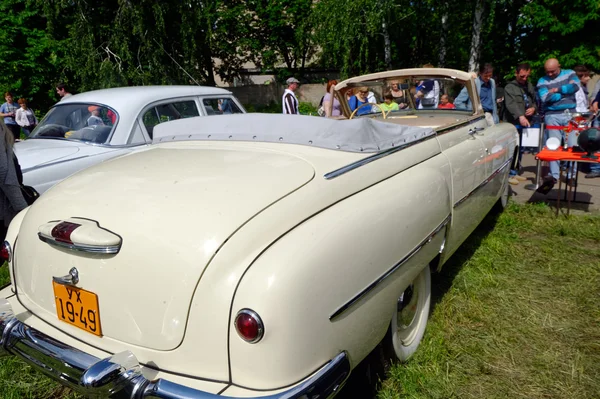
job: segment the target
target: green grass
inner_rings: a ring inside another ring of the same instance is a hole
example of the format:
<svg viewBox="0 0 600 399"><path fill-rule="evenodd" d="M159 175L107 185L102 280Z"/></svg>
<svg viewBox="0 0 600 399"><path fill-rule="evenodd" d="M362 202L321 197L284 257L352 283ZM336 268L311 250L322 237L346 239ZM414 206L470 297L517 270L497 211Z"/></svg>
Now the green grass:
<svg viewBox="0 0 600 399"><path fill-rule="evenodd" d="M392 365L377 398L600 398L600 232L600 216L586 216L556 217L546 205L513 205L496 220L489 216L438 275L433 277L434 303L428 328L421 347L409 363Z"/></svg>
<svg viewBox="0 0 600 399"><path fill-rule="evenodd" d="M432 276L434 294L430 322L421 347L408 363L392 365L377 395L379 399L396 398L578 398L600 398L600 215L588 216L555 217L551 209L544 205L512 205L502 215L489 216L446 265L441 273ZM75 397L70 393L15 358L0 359L0 398L22 398ZM8 279L6 267L0 267L0 285Z"/></svg>

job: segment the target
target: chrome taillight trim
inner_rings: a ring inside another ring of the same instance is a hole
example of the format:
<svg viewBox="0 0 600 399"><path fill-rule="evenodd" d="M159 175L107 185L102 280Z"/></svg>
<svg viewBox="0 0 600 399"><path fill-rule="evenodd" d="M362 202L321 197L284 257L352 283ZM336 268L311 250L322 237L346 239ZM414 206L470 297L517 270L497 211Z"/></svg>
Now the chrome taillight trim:
<svg viewBox="0 0 600 399"><path fill-rule="evenodd" d="M258 314L254 311L247 308L239 310L234 320L234 326L237 332L241 339L248 343L254 344L259 342L263 338L265 329L264 328L264 324L262 320ZM248 315L254 319L258 323L259 329L257 337L251 340L246 339L239 331L237 325L237 319L242 315Z"/></svg>
<svg viewBox="0 0 600 399"><path fill-rule="evenodd" d="M9 264L12 260L12 254L13 256L12 248L9 242L5 240L2 245L7 248L8 256L7 262L9 262Z"/></svg>
<svg viewBox="0 0 600 399"><path fill-rule="evenodd" d="M121 244L114 245L100 246L85 245L81 244L73 243L71 244L63 242L58 241L53 238L38 232L38 236L40 240L51 245L62 248L78 251L89 253L102 254L117 254L120 250Z"/></svg>

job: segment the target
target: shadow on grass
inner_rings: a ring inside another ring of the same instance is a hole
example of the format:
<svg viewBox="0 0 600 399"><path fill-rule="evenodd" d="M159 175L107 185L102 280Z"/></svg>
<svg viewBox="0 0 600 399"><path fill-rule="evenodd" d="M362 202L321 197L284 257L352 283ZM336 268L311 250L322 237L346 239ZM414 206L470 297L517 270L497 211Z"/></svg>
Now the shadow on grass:
<svg viewBox="0 0 600 399"><path fill-rule="evenodd" d="M493 230L501 213L493 209L453 255L444 265L441 271L432 273L432 293L430 315L434 309L451 287L456 276L466 261L470 259L483 241ZM385 357L385 352L380 344L355 368L343 389L339 393L336 399L365 398L365 399L376 398L378 390L390 364Z"/></svg>

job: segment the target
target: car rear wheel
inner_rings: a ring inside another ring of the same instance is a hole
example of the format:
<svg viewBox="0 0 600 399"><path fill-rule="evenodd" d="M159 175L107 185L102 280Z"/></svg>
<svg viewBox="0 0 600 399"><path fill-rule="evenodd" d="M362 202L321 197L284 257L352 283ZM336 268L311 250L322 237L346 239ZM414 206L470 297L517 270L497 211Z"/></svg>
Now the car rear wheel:
<svg viewBox="0 0 600 399"><path fill-rule="evenodd" d="M397 301L396 310L393 315L390 329L391 341L395 355L400 361L405 361L416 352L417 348L423 337L427 323L429 314L431 293L431 275L429 266L426 266L410 285L401 294Z"/></svg>

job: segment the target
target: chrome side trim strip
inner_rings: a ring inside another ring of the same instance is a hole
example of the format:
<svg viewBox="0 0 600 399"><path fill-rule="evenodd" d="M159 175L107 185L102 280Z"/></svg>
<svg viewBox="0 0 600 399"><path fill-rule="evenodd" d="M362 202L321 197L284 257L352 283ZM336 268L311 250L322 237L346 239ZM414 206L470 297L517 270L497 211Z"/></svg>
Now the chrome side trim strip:
<svg viewBox="0 0 600 399"><path fill-rule="evenodd" d="M504 169L511 163L513 158L511 157L506 161L496 170L487 178L474 189L454 204L454 208L460 205L482 188L495 178Z"/></svg>
<svg viewBox="0 0 600 399"><path fill-rule="evenodd" d="M326 180L330 180L340 176L357 168L402 150L435 137L437 136L433 133L432 135L404 144L384 150L372 155L350 164L342 167L331 172L325 174L324 177Z"/></svg>
<svg viewBox="0 0 600 399"><path fill-rule="evenodd" d="M102 254L116 254L120 251L121 244L116 245L104 246L98 246L78 244L72 244L56 241L53 237L49 237L38 232L38 236L40 240L48 244L61 248L83 252L89 253Z"/></svg>
<svg viewBox="0 0 600 399"><path fill-rule="evenodd" d="M236 399L229 396L223 396L195 389L166 380L162 378L151 381L145 378L141 372L141 365L132 352L126 351L101 359L63 343L23 323L17 319L8 301L0 298L0 357L4 355L15 355L26 361L35 369L88 397L108 397L120 399L142 399L146 398L167 399ZM293 387L273 395L256 397L262 399L274 399L329 398L339 391L351 373L350 362L346 352L340 352L317 371Z"/></svg>
<svg viewBox="0 0 600 399"><path fill-rule="evenodd" d="M35 170L50 166L52 166L81 159L87 158L93 156L91 155L84 155L86 156L81 156L58 161L44 164L38 165L28 168L22 170L22 173L26 173Z"/></svg>
<svg viewBox="0 0 600 399"><path fill-rule="evenodd" d="M427 244L431 242L434 237L451 221L451 215L448 215L427 237L408 254L391 268L366 287L351 299L336 310L329 316L330 322L342 314L354 304L360 300L381 283L390 276L415 255Z"/></svg>

